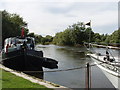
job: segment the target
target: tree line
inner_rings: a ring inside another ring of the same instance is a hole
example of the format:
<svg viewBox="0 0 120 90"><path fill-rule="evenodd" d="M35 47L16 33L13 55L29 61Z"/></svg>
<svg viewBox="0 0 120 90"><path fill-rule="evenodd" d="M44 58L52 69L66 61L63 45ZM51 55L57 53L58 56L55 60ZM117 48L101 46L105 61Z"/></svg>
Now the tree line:
<svg viewBox="0 0 120 90"><path fill-rule="evenodd" d="M41 35L40 35L33 33L29 33L29 29L27 27L27 22L23 20L23 18L16 14L11 14L4 10L5 11L0 11L1 14L2 12L2 40L3 42L5 38L11 37L20 36L22 27L24 27L25 31L25 35L28 36L34 37L36 41L36 43L44 44L48 44L63 45L73 45L71 46L83 45L84 42L102 44L108 45L111 44L117 46L119 45L120 41L120 28L119 30L115 30L112 34L108 35L109 34L101 34L93 32L92 28L88 26L85 25L84 22L78 22L74 24L69 26L62 32L60 32L56 33L54 37L49 35L47 35L44 37Z"/></svg>
<svg viewBox="0 0 120 90"><path fill-rule="evenodd" d="M44 37L41 35L36 34L32 33L30 33L26 36L34 37L35 38L35 42L38 44L49 45L47 44L52 44L53 38L52 36L48 35L47 35Z"/></svg>
<svg viewBox="0 0 120 90"><path fill-rule="evenodd" d="M91 43L101 44L105 45L120 46L120 29L116 30L111 34L110 35L106 34L101 34L93 32L92 28L88 27L86 27L86 25L82 22L77 22L77 23L72 25L67 28L62 32L56 33L55 37L53 39L53 43L57 45L75 45L73 46L79 45L83 45L84 42Z"/></svg>
<svg viewBox="0 0 120 90"><path fill-rule="evenodd" d="M45 35L47 36L43 37L40 35L35 35L34 33L30 33L28 34L36 38L36 42L39 43L44 44L48 44L63 45L76 46L80 46L84 44L84 42L91 43L93 43L105 45L120 46L120 29L116 30L111 34L110 35L106 34L101 34L93 32L92 28L88 27L87 28L83 22L79 22L77 23L67 27L63 32L60 32L56 33L54 37L53 37L49 35Z"/></svg>

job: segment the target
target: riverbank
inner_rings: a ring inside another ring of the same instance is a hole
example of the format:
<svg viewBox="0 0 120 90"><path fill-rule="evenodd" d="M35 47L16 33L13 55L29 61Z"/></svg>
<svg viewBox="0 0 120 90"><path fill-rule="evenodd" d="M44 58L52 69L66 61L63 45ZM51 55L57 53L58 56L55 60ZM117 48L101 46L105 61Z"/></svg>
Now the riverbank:
<svg viewBox="0 0 120 90"><path fill-rule="evenodd" d="M19 72L13 70L3 66L4 65L0 65L0 69L2 70L1 74L2 72L2 80L1 78L2 82L2 88L31 88L35 89L33 88L37 89L41 88L39 89L51 90L55 89L62 88L66 90L67 89L68 90L68 88L55 84L47 81L45 81L41 79L36 78L32 76Z"/></svg>
<svg viewBox="0 0 120 90"><path fill-rule="evenodd" d="M120 50L120 47L110 46L100 45L96 44L92 44L90 45L102 48L107 48L112 49L116 49Z"/></svg>
<svg viewBox="0 0 120 90"><path fill-rule="evenodd" d="M27 80L17 76L7 71L3 70L2 71L2 80L1 78L2 82L2 86L3 90L5 88L44 88L48 90L53 90L45 87L45 86L34 83L31 82Z"/></svg>
<svg viewBox="0 0 120 90"><path fill-rule="evenodd" d="M110 49L113 49L120 50L120 47L114 46L108 46L104 45L100 44L102 45L98 44L91 44L91 43L89 44L95 47L102 48L106 48L106 47ZM64 46L77 47L84 47L84 44L77 44L75 45L56 45L58 46ZM88 44L90 43L85 43L89 48ZM54 45L56 44L46 44L49 45ZM39 45L43 45L41 44L36 44Z"/></svg>

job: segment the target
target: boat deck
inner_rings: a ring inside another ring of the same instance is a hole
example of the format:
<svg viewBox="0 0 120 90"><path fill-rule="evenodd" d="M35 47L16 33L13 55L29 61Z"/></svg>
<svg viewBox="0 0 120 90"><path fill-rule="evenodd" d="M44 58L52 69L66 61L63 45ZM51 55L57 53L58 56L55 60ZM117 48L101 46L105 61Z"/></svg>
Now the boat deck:
<svg viewBox="0 0 120 90"><path fill-rule="evenodd" d="M107 57L104 55L90 54L86 54L89 56L94 60L96 64L103 72L108 78L114 86L116 88L118 88L118 79L120 79L120 61L118 57L114 57L115 61L111 62L103 59L105 58L103 57ZM112 58L113 60L113 57L109 57Z"/></svg>
<svg viewBox="0 0 120 90"><path fill-rule="evenodd" d="M87 55L96 59L102 62L104 62L115 65L120 67L120 62L118 57L110 57L110 59L114 59L116 61L111 62L103 59L107 56L103 55L91 54L87 54Z"/></svg>
<svg viewBox="0 0 120 90"><path fill-rule="evenodd" d="M103 59L105 58L103 57L107 57L104 55L90 54L86 54L89 56L92 58L93 58L93 61L94 59L96 63L97 61L97 65L99 65L103 67L108 69L117 73L120 73L120 62L118 58L119 57L115 57L114 56L115 61L111 62ZM113 57L109 57L112 58L113 58Z"/></svg>

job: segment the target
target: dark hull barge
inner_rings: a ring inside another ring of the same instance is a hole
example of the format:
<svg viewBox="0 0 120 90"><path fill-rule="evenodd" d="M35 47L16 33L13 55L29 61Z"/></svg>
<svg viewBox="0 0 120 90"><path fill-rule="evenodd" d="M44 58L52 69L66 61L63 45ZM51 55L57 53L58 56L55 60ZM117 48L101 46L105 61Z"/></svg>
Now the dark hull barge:
<svg viewBox="0 0 120 90"><path fill-rule="evenodd" d="M40 67L43 67L51 69L58 68L57 64L59 63L55 60L49 58L43 57L43 53L42 51L28 50L25 51L19 50L16 51L8 53L2 55L3 58L2 63L3 65L8 67L12 69L14 69L20 71L27 71L31 69L32 67L32 70L39 70Z"/></svg>
<svg viewBox="0 0 120 90"><path fill-rule="evenodd" d="M9 68L17 71L21 71L28 74L33 75L39 78L43 78L40 76L43 76L43 70L42 66L43 67L51 69L55 69L58 68L58 64L57 66L58 62L56 60L49 58L43 57L43 52L41 51L37 51L33 48L30 47L30 44L24 44L25 40L25 38L21 40L24 41L24 42L18 45L15 45L13 49L13 46L11 50L11 46L10 48L8 48L8 44L5 46L4 51L2 54L2 61L0 63L5 66ZM27 42L27 39L26 40Z"/></svg>

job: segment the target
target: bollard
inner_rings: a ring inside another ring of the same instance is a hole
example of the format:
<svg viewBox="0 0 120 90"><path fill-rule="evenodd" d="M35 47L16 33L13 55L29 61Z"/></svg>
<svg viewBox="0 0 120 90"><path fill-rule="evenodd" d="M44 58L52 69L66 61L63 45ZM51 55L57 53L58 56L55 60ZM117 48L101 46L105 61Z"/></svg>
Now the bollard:
<svg viewBox="0 0 120 90"><path fill-rule="evenodd" d="M91 86L91 74L90 67L89 63L87 63L86 74L86 90L90 90Z"/></svg>

